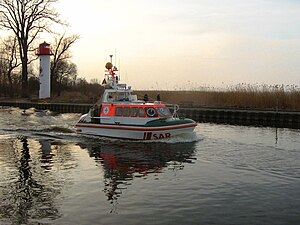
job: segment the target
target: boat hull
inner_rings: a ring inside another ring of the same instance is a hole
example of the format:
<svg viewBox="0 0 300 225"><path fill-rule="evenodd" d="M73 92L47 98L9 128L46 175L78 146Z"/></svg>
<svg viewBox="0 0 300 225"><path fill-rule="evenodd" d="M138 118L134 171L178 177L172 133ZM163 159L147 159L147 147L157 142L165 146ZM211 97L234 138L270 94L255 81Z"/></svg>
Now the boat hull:
<svg viewBox="0 0 300 225"><path fill-rule="evenodd" d="M143 140L153 140L169 138L180 135L185 134L190 134L194 131L196 124L194 121L193 123L189 123L176 125L165 126L153 127L137 126L115 125L110 125L87 123L80 123L76 124L76 132L81 134L92 135L107 137L124 139Z"/></svg>

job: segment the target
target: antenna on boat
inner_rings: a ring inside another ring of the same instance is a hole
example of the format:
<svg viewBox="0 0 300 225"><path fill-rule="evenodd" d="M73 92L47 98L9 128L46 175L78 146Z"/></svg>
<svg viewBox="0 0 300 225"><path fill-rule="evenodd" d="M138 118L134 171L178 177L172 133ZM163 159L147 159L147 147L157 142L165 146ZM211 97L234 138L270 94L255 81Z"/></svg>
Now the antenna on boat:
<svg viewBox="0 0 300 225"><path fill-rule="evenodd" d="M117 73L118 71L117 67L113 65L113 55L109 55L110 57L110 62L107 62L105 66L107 74L105 74L105 78L107 82L111 87L112 88L116 89L118 88L118 84L119 78Z"/></svg>
<svg viewBox="0 0 300 225"><path fill-rule="evenodd" d="M114 65L116 66L117 65L116 62L117 54L117 50L115 48L115 61Z"/></svg>
<svg viewBox="0 0 300 225"><path fill-rule="evenodd" d="M121 80L121 71L120 67L121 69L120 64L120 58L118 59L119 63L118 61L119 66L118 64L119 72L119 80Z"/></svg>

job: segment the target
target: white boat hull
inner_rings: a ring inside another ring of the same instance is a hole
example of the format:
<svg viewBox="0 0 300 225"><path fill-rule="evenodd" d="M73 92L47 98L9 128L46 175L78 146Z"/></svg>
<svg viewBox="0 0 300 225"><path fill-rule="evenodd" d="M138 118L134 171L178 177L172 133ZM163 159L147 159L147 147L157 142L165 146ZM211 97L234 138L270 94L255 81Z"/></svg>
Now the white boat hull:
<svg viewBox="0 0 300 225"><path fill-rule="evenodd" d="M87 123L89 124L81 123L76 124L76 132L82 134L93 135L105 137L118 138L123 139L146 140L153 140L169 138L180 135L193 133L196 124L193 123L189 124L173 125L169 126L153 127L130 126L118 125L111 125L97 124Z"/></svg>

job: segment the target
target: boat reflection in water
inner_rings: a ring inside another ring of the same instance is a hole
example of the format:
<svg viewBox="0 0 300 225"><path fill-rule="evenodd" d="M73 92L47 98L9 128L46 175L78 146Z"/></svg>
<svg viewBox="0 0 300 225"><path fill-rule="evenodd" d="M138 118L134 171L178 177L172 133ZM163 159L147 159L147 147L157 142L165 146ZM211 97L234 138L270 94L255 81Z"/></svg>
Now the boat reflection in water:
<svg viewBox="0 0 300 225"><path fill-rule="evenodd" d="M61 220L61 224L65 224L69 214L64 214L65 210L73 210L72 205L76 205L77 199L73 196L86 195L87 208L93 200L86 194L91 192L102 193L97 199L107 199L110 204L100 205L104 208L108 207L106 212L117 213L118 198L122 195L122 190L127 188L136 179L142 178L153 179L159 179L158 173L163 173L165 169L183 170L185 163L194 163L195 142L186 143L132 142L113 141L105 139L84 139L68 142L62 142L58 139L52 139L44 136L39 139L29 138L21 135L17 137L0 138L0 147L1 151L0 160L0 224L57 224L52 221ZM98 181L103 182L100 188L93 190L93 184ZM98 173L99 169L92 166L94 161L104 174ZM94 174L96 168L96 177ZM81 189L84 184L85 188Z"/></svg>
<svg viewBox="0 0 300 225"><path fill-rule="evenodd" d="M109 201L112 203L118 199L122 193L122 189L126 189L134 178L145 178L150 174L157 176L158 173L162 173L164 169L181 170L183 169L185 163L194 163L195 160L194 156L195 150L195 142L185 143L168 143L154 142L150 143L140 142L117 142L115 143L96 143L88 145L81 145L81 147L87 149L89 152L90 157L94 157L92 158L101 165L104 171L104 180L105 186L104 191Z"/></svg>

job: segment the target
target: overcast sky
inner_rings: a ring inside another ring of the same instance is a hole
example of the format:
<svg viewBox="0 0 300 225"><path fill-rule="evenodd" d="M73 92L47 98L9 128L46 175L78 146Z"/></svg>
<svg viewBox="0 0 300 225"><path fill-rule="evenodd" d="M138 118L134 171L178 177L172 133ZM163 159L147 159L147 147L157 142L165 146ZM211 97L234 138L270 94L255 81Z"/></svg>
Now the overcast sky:
<svg viewBox="0 0 300 225"><path fill-rule="evenodd" d="M294 0L140 0L87 0L83 1L61 0L57 7L62 17L70 23L69 34L77 33L82 37L72 49L75 62L79 69L79 75L89 80L93 78L102 79L103 75L105 62L109 59L108 55L117 53L117 64L121 70L121 79L125 82L129 82L135 89L172 89L184 87L235 85L239 83L260 84L295 84L300 86L300 0Z"/></svg>

